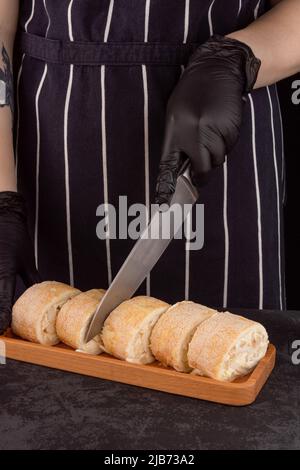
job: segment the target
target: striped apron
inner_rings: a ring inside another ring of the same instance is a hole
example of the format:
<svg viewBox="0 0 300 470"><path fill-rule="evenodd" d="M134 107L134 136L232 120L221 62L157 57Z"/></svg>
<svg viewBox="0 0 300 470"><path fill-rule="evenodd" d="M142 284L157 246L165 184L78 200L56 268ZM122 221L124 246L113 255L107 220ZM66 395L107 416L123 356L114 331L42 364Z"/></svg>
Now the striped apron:
<svg viewBox="0 0 300 470"><path fill-rule="evenodd" d="M130 239L100 239L96 236L97 206L107 202L118 208L119 195L127 195L127 204L152 203L163 137L166 103L192 51L214 33L223 35L248 25L266 10L265 0L62 0L22 0L18 36L16 43L15 68L17 106L16 123L16 162L19 188L26 197L29 208L29 223L34 245L37 266L43 278L60 280L84 289L108 286L134 244ZM282 128L278 98L275 85L254 91L248 95L239 141L222 167L215 171L214 177L201 192L200 201L205 207L205 246L199 251L188 251L185 240L174 240L157 264L139 291L172 302L186 298L216 307L236 307L281 309L285 307L282 210L284 195L284 170Z"/></svg>

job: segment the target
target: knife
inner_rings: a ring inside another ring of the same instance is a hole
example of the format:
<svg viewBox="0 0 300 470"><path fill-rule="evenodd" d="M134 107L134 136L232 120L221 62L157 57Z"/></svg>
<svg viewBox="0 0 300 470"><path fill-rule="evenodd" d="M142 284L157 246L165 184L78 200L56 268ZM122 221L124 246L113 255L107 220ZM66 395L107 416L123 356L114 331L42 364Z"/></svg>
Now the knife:
<svg viewBox="0 0 300 470"><path fill-rule="evenodd" d="M120 304L125 300L129 299L135 292L150 272L176 234L181 229L181 225L191 212L193 206L199 197L199 193L191 181L190 176L190 166L188 161L182 168L177 179L176 188L170 203L170 207L166 211L156 210L153 215L150 221L131 251L105 294L101 300L91 320L89 327L85 336L85 341L88 342L100 333L104 322L111 312ZM180 226L168 223L171 219L171 210L174 215L174 220L176 220L176 213L180 218ZM168 233L164 232L167 228Z"/></svg>

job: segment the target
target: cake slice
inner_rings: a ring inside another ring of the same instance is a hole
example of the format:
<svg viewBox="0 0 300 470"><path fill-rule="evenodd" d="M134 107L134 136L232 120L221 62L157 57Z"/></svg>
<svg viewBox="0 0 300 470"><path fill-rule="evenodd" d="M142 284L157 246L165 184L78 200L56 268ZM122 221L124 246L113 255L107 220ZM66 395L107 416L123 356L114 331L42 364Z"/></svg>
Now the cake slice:
<svg viewBox="0 0 300 470"><path fill-rule="evenodd" d="M183 372L189 372L192 368L188 365L187 356L188 346L197 327L203 322L216 313L216 311L202 305L189 301L182 301L172 306L162 315L152 331L150 345L152 352L156 359L164 365L172 367L178 371Z"/></svg>
<svg viewBox="0 0 300 470"><path fill-rule="evenodd" d="M226 312L224 313L219 313L198 326L198 327L189 345L188 356L189 367L193 368L193 373L213 378L217 380L230 382L236 378L248 374L258 363L265 356L268 346L268 335L264 327L260 323Z"/></svg>
<svg viewBox="0 0 300 470"><path fill-rule="evenodd" d="M64 304L57 317L56 328L58 337L62 342L76 350L90 354L97 355L102 352L101 346L100 335L98 335L90 341L87 344L84 339L92 318L101 299L105 295L105 290L101 289L94 289L81 293Z"/></svg>
<svg viewBox="0 0 300 470"><path fill-rule="evenodd" d="M54 281L46 281L35 285L27 289L19 298L13 306L12 315L12 329L15 334L29 341L46 345L56 345L59 341L56 330L56 320L58 313L64 304L67 301L80 293L80 290L74 288L66 284Z"/></svg>
<svg viewBox="0 0 300 470"><path fill-rule="evenodd" d="M151 352L149 344L151 331L159 318L166 310L170 305L152 297L142 296L138 296L124 302L111 312L104 324L101 337L102 337L103 346L106 352L116 357L133 363L146 364L153 362L154 358Z"/></svg>

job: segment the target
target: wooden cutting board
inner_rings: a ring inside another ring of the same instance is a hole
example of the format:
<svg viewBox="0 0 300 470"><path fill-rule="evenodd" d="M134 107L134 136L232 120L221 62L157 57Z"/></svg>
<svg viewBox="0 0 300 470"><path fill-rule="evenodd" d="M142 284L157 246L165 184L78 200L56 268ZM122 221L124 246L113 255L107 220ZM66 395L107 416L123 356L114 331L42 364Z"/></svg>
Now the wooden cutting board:
<svg viewBox="0 0 300 470"><path fill-rule="evenodd" d="M253 403L267 380L275 364L276 351L274 346L270 344L266 355L250 374L231 383L220 382L212 379L178 372L160 365L156 362L149 365L142 365L132 364L112 357L106 354L102 354L98 356L93 356L75 351L62 344L52 347L28 342L18 338L8 331L5 336L0 336L0 341L4 341L6 352L6 357L20 361L95 377L180 395L206 400L229 405L241 406Z"/></svg>

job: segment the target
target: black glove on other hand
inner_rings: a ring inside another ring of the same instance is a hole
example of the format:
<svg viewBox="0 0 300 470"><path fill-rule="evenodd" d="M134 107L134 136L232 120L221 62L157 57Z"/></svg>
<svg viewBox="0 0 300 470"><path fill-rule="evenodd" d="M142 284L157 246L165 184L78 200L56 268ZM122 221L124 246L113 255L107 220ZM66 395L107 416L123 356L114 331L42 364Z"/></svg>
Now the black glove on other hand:
<svg viewBox="0 0 300 470"><path fill-rule="evenodd" d="M25 203L24 199L18 192L0 192L0 335L9 327L11 320L11 312L15 289L16 275L20 274L26 287L30 287L32 284L40 282L40 278L35 266L33 247L30 238L27 227L27 221Z"/></svg>

